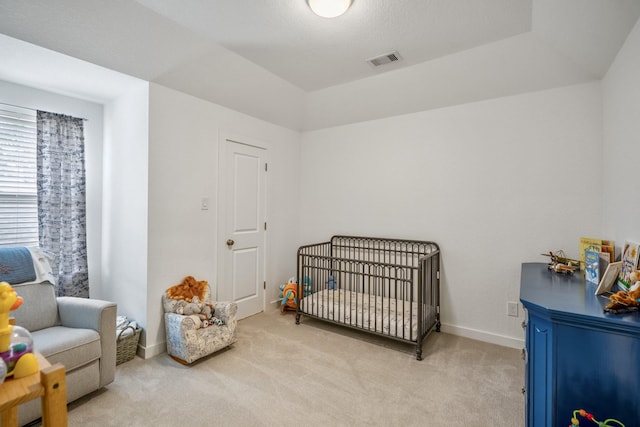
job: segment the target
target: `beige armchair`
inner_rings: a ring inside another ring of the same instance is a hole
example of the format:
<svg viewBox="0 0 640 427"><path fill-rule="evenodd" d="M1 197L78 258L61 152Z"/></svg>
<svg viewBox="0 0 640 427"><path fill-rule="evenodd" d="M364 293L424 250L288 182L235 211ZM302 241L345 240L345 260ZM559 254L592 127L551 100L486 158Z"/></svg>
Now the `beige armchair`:
<svg viewBox="0 0 640 427"><path fill-rule="evenodd" d="M89 393L98 390L114 381L116 368L116 319L117 307L115 303L101 300L70 297L55 297L54 286L50 282L17 284L13 286L19 296L24 297L24 303L16 310L10 313L15 317L16 324L29 330L34 341L34 349L42 354L51 364L60 363L66 368L67 403L73 401ZM41 417L41 405L38 399L20 406L18 413L20 426Z"/></svg>

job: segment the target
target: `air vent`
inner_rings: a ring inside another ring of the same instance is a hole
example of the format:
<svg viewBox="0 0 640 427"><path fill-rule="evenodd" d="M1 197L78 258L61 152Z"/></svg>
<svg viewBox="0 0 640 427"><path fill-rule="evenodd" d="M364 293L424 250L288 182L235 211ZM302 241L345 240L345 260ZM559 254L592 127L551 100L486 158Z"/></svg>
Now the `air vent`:
<svg viewBox="0 0 640 427"><path fill-rule="evenodd" d="M398 61L402 58L397 51L394 51L389 53L372 58L367 60L372 66L376 67Z"/></svg>

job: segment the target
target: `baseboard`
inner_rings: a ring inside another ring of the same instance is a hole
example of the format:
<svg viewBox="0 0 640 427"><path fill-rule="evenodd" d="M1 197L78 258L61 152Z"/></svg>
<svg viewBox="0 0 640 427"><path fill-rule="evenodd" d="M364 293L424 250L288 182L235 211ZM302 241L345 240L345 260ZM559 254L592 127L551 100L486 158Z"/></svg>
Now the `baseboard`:
<svg viewBox="0 0 640 427"><path fill-rule="evenodd" d="M521 339L490 333L483 331L446 324L442 323L440 331L451 334L494 344L506 347L520 349L524 348L524 339Z"/></svg>
<svg viewBox="0 0 640 427"><path fill-rule="evenodd" d="M136 352L138 356L144 359L148 359L162 353L166 352L166 342L160 342L160 343L147 347L139 344Z"/></svg>
<svg viewBox="0 0 640 427"><path fill-rule="evenodd" d="M524 348L524 339L521 339L495 334L484 331L461 327L448 324L442 323L441 330L446 333L498 345L511 348L520 349ZM272 308L278 308L279 310L281 299L272 301L268 304L267 309Z"/></svg>

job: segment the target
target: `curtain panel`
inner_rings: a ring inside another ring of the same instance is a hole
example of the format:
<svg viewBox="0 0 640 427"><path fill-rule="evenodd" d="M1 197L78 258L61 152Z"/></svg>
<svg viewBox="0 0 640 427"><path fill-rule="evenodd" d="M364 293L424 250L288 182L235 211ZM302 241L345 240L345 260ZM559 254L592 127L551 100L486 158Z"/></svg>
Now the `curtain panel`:
<svg viewBox="0 0 640 427"><path fill-rule="evenodd" d="M56 287L58 296L68 296L89 297L86 236L86 195L84 141L84 126L83 119L47 112L37 111L37 179L39 238L40 248L53 255L52 266L53 274L57 279Z"/></svg>

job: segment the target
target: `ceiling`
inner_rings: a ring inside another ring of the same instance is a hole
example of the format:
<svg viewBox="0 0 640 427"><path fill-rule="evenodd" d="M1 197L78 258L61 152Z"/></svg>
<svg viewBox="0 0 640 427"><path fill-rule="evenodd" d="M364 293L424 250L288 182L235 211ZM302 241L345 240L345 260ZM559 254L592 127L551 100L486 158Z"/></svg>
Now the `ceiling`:
<svg viewBox="0 0 640 427"><path fill-rule="evenodd" d="M245 0L228 1L192 0L138 0L139 3L216 43L248 59L306 91L311 91L364 78L380 72L389 71L389 67L374 68L367 63L367 59L396 50L400 53L403 61L392 65L396 67L409 66L530 31L532 22L531 0L355 0L346 14L334 19L320 18L312 13L304 0L273 0L267 1Z"/></svg>
<svg viewBox="0 0 640 427"><path fill-rule="evenodd" d="M537 64L550 75L555 67L575 70L576 82L602 78L640 15L640 0L354 0L351 8L341 17L328 19L315 16L303 0L7 0L0 0L0 33L141 79L162 84L206 99L220 95L226 89L214 81L216 75L244 79L250 91L252 81L260 79L282 92L306 95L394 73L401 79L400 70L420 67L508 42L510 51L526 56L527 49L544 50L554 57L554 64ZM401 60L376 68L365 60L392 51L399 51ZM500 59L507 66L511 55L505 51ZM465 79L472 77L473 70L464 70Z"/></svg>

